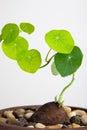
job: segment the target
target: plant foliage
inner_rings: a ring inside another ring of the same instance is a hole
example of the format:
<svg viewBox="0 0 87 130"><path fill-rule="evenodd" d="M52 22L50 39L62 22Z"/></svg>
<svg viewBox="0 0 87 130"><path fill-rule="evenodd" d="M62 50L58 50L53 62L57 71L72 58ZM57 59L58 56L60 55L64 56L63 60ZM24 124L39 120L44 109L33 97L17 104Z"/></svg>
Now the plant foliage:
<svg viewBox="0 0 87 130"><path fill-rule="evenodd" d="M1 29L0 40L1 44L2 42L2 49L5 55L10 58L17 61L18 64L21 69L26 72L30 73L34 73L38 70L45 67L53 60L51 67L51 70L53 75L57 75L59 74L63 77L65 77L69 75L72 75L72 79L70 83L63 89L59 96L60 97L56 96L55 101L56 101L61 104L63 103L62 98L63 94L68 87L73 83L74 79L74 74L78 69L81 65L83 57L83 55L81 49L77 46L76 46L73 38L71 34L68 30L51 30L45 34L44 39L48 46L49 46L49 50L46 56L45 61L46 62L44 65L40 65L42 64L42 59L41 54L38 50L29 48L29 44L30 44L25 37L21 36L21 31L28 34L29 35L33 33L35 29L34 25L30 23L26 22L22 22L18 25L14 23L8 23ZM49 54L51 50L54 50L54 54L48 59Z"/></svg>

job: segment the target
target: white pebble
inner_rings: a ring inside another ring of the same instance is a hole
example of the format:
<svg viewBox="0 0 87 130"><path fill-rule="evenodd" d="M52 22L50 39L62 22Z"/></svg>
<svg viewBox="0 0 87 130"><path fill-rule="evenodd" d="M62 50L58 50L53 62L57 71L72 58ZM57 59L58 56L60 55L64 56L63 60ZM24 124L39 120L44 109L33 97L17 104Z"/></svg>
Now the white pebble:
<svg viewBox="0 0 87 130"><path fill-rule="evenodd" d="M81 121L86 124L87 122L87 115L83 115L81 118Z"/></svg>
<svg viewBox="0 0 87 130"><path fill-rule="evenodd" d="M67 113L69 118L74 117L72 116L76 116L76 112L72 111L73 112Z"/></svg>
<svg viewBox="0 0 87 130"><path fill-rule="evenodd" d="M76 112L76 115L81 115L79 116L86 115L86 112L82 110L73 110L73 112Z"/></svg>
<svg viewBox="0 0 87 130"><path fill-rule="evenodd" d="M26 127L28 128L34 128L34 126L33 125L29 125L29 126Z"/></svg>
<svg viewBox="0 0 87 130"><path fill-rule="evenodd" d="M33 115L33 112L29 113L27 113L25 114L25 118L28 119Z"/></svg>
<svg viewBox="0 0 87 130"><path fill-rule="evenodd" d="M68 113L72 112L71 111L71 108L67 106L63 106L64 110Z"/></svg>
<svg viewBox="0 0 87 130"><path fill-rule="evenodd" d="M45 128L46 126L44 124L40 123L36 123L35 128Z"/></svg>

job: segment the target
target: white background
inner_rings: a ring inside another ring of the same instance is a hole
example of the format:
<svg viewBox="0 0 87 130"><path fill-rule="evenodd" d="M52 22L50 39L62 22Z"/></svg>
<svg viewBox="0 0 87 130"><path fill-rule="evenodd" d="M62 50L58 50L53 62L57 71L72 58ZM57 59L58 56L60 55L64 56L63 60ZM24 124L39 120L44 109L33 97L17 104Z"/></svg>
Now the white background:
<svg viewBox="0 0 87 130"><path fill-rule="evenodd" d="M45 42L44 40L44 36L46 32L51 30L54 29L65 29L70 31L75 41L76 45L80 46L83 52L84 56L83 63L82 65L77 72L74 84L66 91L64 97L65 105L77 106L82 107L87 107L87 0L0 0L0 29L1 29L3 25L9 22L14 22L18 24L21 22L29 22L35 25L35 32L33 33L29 36L27 36L27 40L28 39L30 44L30 48L38 48L42 54L43 59L49 49L49 48ZM0 46L0 109L8 107L36 104L42 104L51 101L53 101L55 96L62 90L64 86L68 84L68 83L71 79L71 77L63 78L59 76L56 77L52 75L50 69L50 65L44 69L40 70L35 74L29 74L23 71L17 66L16 62L10 59L4 55Z"/></svg>

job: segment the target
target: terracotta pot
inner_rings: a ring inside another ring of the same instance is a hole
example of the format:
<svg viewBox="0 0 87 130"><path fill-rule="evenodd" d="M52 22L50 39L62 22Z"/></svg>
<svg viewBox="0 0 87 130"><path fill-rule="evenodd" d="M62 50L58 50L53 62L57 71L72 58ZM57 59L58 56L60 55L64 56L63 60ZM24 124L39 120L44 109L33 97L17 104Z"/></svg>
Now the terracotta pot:
<svg viewBox="0 0 87 130"><path fill-rule="evenodd" d="M0 123L0 130L40 130L40 128L28 128L19 126L6 124L4 123ZM39 108L41 106L39 105L34 105L30 106L21 106L9 108L4 109L0 110L0 114L4 111L9 110L13 110L13 111L19 108L30 109L35 110ZM66 130L74 130L72 129L77 130L87 130L87 127L82 127L78 128L66 128ZM87 112L87 109L86 108L72 107L71 106L72 110L77 109L83 110ZM48 130L46 128L42 128L41 130ZM61 130L59 129L54 129L57 130Z"/></svg>

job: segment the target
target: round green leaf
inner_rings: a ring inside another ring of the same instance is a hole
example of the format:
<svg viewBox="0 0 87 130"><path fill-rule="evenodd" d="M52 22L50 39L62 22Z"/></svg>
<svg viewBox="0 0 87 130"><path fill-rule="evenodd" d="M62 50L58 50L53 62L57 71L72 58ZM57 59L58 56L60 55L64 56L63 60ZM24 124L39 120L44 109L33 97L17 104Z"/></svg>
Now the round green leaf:
<svg viewBox="0 0 87 130"><path fill-rule="evenodd" d="M17 25L13 23L9 23L5 25L2 29L2 38L4 41L4 43L9 43L15 40L19 33L19 29Z"/></svg>
<svg viewBox="0 0 87 130"><path fill-rule="evenodd" d="M70 54L65 54L57 53L54 58L54 63L55 61L56 68L60 74L60 75L64 77L65 76L69 75L75 72L80 66L82 62L83 55L79 47L75 46Z"/></svg>
<svg viewBox="0 0 87 130"><path fill-rule="evenodd" d="M74 41L70 33L71 32L69 32L65 30L51 30L50 32L46 33L45 38L46 41L49 47L54 50L60 53L62 53L67 54L71 52L74 46Z"/></svg>
<svg viewBox="0 0 87 130"><path fill-rule="evenodd" d="M17 58L17 54L21 52L20 51L29 49L28 48L28 44L27 40L20 36L18 36L15 41L14 41L10 43L4 43L3 41L2 45L2 49L6 56L7 56L12 59L16 60Z"/></svg>
<svg viewBox="0 0 87 130"><path fill-rule="evenodd" d="M28 23L20 23L20 26L21 30L29 34L31 34L34 30L34 26L32 24Z"/></svg>
<svg viewBox="0 0 87 130"><path fill-rule="evenodd" d="M57 74L58 76L58 71L57 71L54 61L51 66L51 70L52 74L56 76Z"/></svg>
<svg viewBox="0 0 87 130"><path fill-rule="evenodd" d="M41 56L39 52L37 50L34 49L30 50L23 51L18 55L17 60L18 64L22 70L23 70L30 73L35 73L39 68L41 64Z"/></svg>
<svg viewBox="0 0 87 130"><path fill-rule="evenodd" d="M17 52L19 52L23 50L27 50L29 47L29 43L28 42L24 37L18 36L15 41L16 48Z"/></svg>

